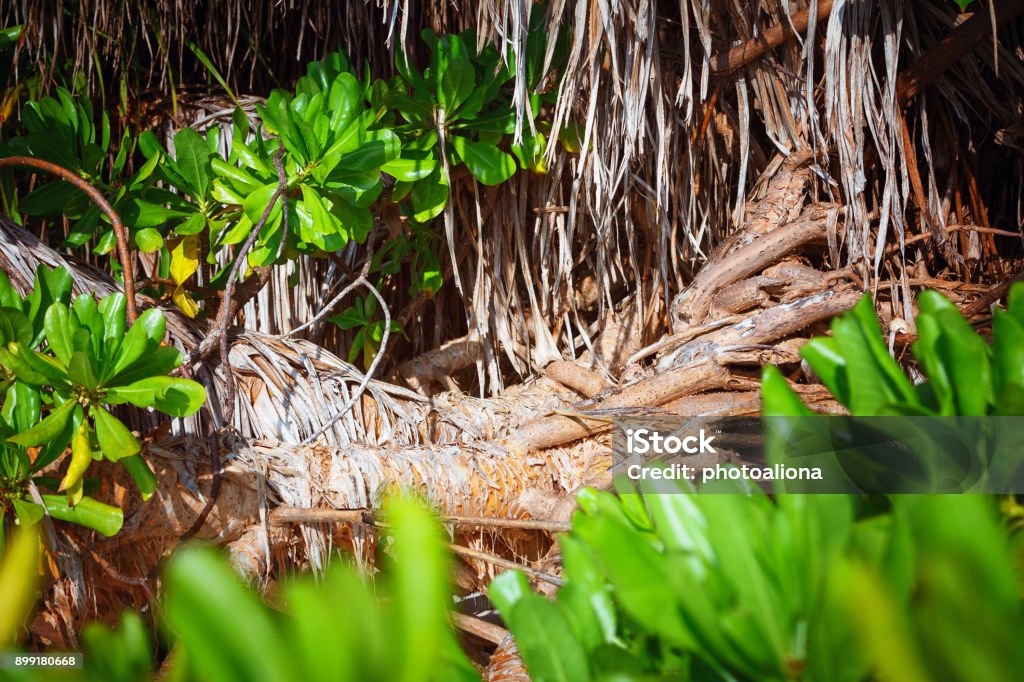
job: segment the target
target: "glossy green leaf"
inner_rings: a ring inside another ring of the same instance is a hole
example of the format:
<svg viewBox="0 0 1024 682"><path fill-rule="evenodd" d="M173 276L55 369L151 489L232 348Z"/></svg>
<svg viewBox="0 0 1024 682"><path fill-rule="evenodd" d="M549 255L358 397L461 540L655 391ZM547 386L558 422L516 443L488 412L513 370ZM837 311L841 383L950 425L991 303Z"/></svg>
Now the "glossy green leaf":
<svg viewBox="0 0 1024 682"><path fill-rule="evenodd" d="M42 519L45 513L44 509L36 503L17 498L13 498L10 500L20 526L25 527L29 527L34 525Z"/></svg>
<svg viewBox="0 0 1024 682"><path fill-rule="evenodd" d="M174 234L178 236L185 236L198 234L204 230L207 226L207 219L205 215L199 211L188 216L187 219L177 225L174 229Z"/></svg>
<svg viewBox="0 0 1024 682"><path fill-rule="evenodd" d="M16 431L20 432L29 429L38 423L41 415L41 402L39 390L22 382L14 381L6 391L0 415L6 423Z"/></svg>
<svg viewBox="0 0 1024 682"><path fill-rule="evenodd" d="M0 308L0 343L5 345L14 342L26 347L30 347L34 336L32 324L29 319L20 309L12 308Z"/></svg>
<svg viewBox="0 0 1024 682"><path fill-rule="evenodd" d="M108 505L87 496L83 497L76 505L70 506L67 501L67 497L63 495L41 495L47 512L53 518L96 530L106 537L112 537L119 532L123 524L123 513L120 508Z"/></svg>
<svg viewBox="0 0 1024 682"><path fill-rule="evenodd" d="M111 404L130 403L141 408L154 407L158 410L175 417L189 416L195 413L202 405L206 398L205 388L193 380L166 376L154 376L125 385L113 387L107 390L107 399Z"/></svg>
<svg viewBox="0 0 1024 682"><path fill-rule="evenodd" d="M152 253L158 251L163 247L164 243L163 237L160 232L153 228L145 228L137 231L134 235L135 242L140 251L144 253Z"/></svg>
<svg viewBox="0 0 1024 682"><path fill-rule="evenodd" d="M90 414L94 420L97 439L101 449L107 459L115 461L138 454L141 449L141 444L125 425L101 406L93 405L90 410Z"/></svg>
<svg viewBox="0 0 1024 682"><path fill-rule="evenodd" d="M456 152L466 165L477 180L486 185L496 185L506 181L515 173L515 162L513 158L493 145L480 142L476 142L460 136L453 136L450 141Z"/></svg>
<svg viewBox="0 0 1024 682"><path fill-rule="evenodd" d="M413 182L428 177L437 167L437 160L431 157L426 157L421 159L409 158L397 158L388 162L381 167L382 171L403 182Z"/></svg>
<svg viewBox="0 0 1024 682"><path fill-rule="evenodd" d="M147 463L140 454L121 458L119 462L130 474L143 500L146 501L155 493L157 485L157 480L155 475Z"/></svg>
<svg viewBox="0 0 1024 682"><path fill-rule="evenodd" d="M189 653L192 665L210 679L224 681L258 679L268 682L285 682L294 678L289 652L283 649L278 627L255 597L240 583L235 573L210 550L193 548L177 553L169 563L165 577L166 595L164 602L164 618L170 630Z"/></svg>
<svg viewBox="0 0 1024 682"><path fill-rule="evenodd" d="M808 415L814 413L804 405L800 398L787 382L779 370L773 366L768 366L763 369L761 390L762 402L762 415L766 417L779 416L791 416Z"/></svg>
<svg viewBox="0 0 1024 682"><path fill-rule="evenodd" d="M246 216L251 220L254 225L259 223L260 219L277 189L278 185L276 182L267 184L249 194L246 198L243 206ZM280 201L275 201L267 220L267 225L280 219L281 211L281 206Z"/></svg>
<svg viewBox="0 0 1024 682"><path fill-rule="evenodd" d="M166 321L161 310L154 308L150 308L143 312L128 330L116 354L112 360L109 370L104 373L105 381L114 378L123 371L134 364L148 352L156 349L163 338L165 331Z"/></svg>
<svg viewBox="0 0 1024 682"><path fill-rule="evenodd" d="M68 401L55 409L36 425L29 429L9 438L9 441L26 447L39 446L57 437L64 429L71 417L73 409L79 404L73 401Z"/></svg>
<svg viewBox="0 0 1024 682"><path fill-rule="evenodd" d="M437 216L443 211L448 200L449 192L448 185L440 169L436 169L431 175L413 184L411 192L411 198L414 211L414 218L417 222L424 223L428 222Z"/></svg>
<svg viewBox="0 0 1024 682"><path fill-rule="evenodd" d="M28 529L23 528L14 535L13 540L0 558L0 583L4 590L4 598L0 605L0 649L9 650L20 639L23 628L37 600L37 587L40 575L36 569L39 558L39 534L34 528Z"/></svg>
<svg viewBox="0 0 1024 682"><path fill-rule="evenodd" d="M102 358L105 363L115 356L125 335L126 323L126 296L118 291L103 298L99 304L99 309L103 322L102 344L103 348Z"/></svg>
<svg viewBox="0 0 1024 682"><path fill-rule="evenodd" d="M68 377L71 381L91 390L98 388L99 384L99 376L95 369L94 364L90 358L85 352L79 351L75 351L72 355L68 367Z"/></svg>
<svg viewBox="0 0 1024 682"><path fill-rule="evenodd" d="M44 328L48 346L65 366L69 364L73 350L72 337L78 326L77 317L70 316L68 308L61 303L55 303L48 308L44 317Z"/></svg>
<svg viewBox="0 0 1024 682"><path fill-rule="evenodd" d="M197 201L204 199L208 193L210 185L209 166L209 158L210 154L206 142L196 131L186 127L176 133L173 141L175 152L175 163L178 171L187 184L187 192Z"/></svg>
<svg viewBox="0 0 1024 682"><path fill-rule="evenodd" d="M530 591L524 575L518 572L507 572L500 575L492 582L489 593L502 612L503 618L515 634L516 644L532 679L559 682L582 682L591 679L586 653L574 635L570 625L558 605Z"/></svg>
<svg viewBox="0 0 1024 682"><path fill-rule="evenodd" d="M164 375L182 364L182 354L175 348L167 346L159 346L146 351L144 356L110 379L106 383L112 386L120 386L127 385L146 378L154 376Z"/></svg>

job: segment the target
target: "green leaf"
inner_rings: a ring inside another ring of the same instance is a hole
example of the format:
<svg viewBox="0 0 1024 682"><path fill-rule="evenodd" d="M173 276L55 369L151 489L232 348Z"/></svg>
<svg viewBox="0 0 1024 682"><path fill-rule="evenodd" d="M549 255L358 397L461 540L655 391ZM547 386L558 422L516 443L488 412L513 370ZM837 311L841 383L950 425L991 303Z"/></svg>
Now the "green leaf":
<svg viewBox="0 0 1024 682"><path fill-rule="evenodd" d="M0 609L0 648L7 652L21 637L23 628L37 600L37 586L39 582L39 572L37 568L39 557L39 535L35 529L23 528L14 535L13 540L0 558L0 585L3 585L4 597L3 605Z"/></svg>
<svg viewBox="0 0 1024 682"><path fill-rule="evenodd" d="M38 423L41 415L41 405L40 392L36 388L15 380L6 391L2 408L0 414L10 427L19 432L29 429Z"/></svg>
<svg viewBox="0 0 1024 682"><path fill-rule="evenodd" d="M473 141L461 136L453 136L450 141L456 152L466 165L475 178L485 185L497 185L509 179L515 172L516 166L513 158L500 150L494 145Z"/></svg>
<svg viewBox="0 0 1024 682"><path fill-rule="evenodd" d="M901 403L917 405L919 399L902 370L891 357L884 343L871 300L869 295L865 294L852 311L833 321L832 328L836 346L844 357L847 367L846 374L850 388L850 402L848 406L854 414L875 414L883 405Z"/></svg>
<svg viewBox="0 0 1024 682"><path fill-rule="evenodd" d="M117 353L121 343L125 336L126 318L126 298L124 294L117 292L103 298L99 304L99 311L102 317L104 326L102 338L102 359L104 363L112 359Z"/></svg>
<svg viewBox="0 0 1024 682"><path fill-rule="evenodd" d="M36 459L32 466L32 472L41 471L65 454L73 436L86 417L83 408L76 404L72 410L71 416L63 430L47 443L42 446ZM68 399L63 402L76 402Z"/></svg>
<svg viewBox="0 0 1024 682"><path fill-rule="evenodd" d="M246 216L251 220L254 225L257 224L278 187L277 183L267 184L249 194L245 199L243 206ZM281 214L281 202L276 200L267 220L268 225L279 219Z"/></svg>
<svg viewBox="0 0 1024 682"><path fill-rule="evenodd" d="M394 133L388 130L376 132L376 139L370 139L366 141L355 150L341 156L336 167L359 172L371 171L378 172L383 165L397 159L401 150L398 138Z"/></svg>
<svg viewBox="0 0 1024 682"><path fill-rule="evenodd" d="M503 618L513 634L520 653L532 679L548 681L581 682L591 679L585 651L558 605L530 591L525 575L517 571L509 571L498 576L490 585L489 594L501 611Z"/></svg>
<svg viewBox="0 0 1024 682"><path fill-rule="evenodd" d="M72 523L96 530L106 537L111 537L117 534L123 525L123 511L119 508L105 504L87 496L82 498L75 506L69 506L66 495L41 495L47 512L53 518Z"/></svg>
<svg viewBox="0 0 1024 682"><path fill-rule="evenodd" d="M166 376L154 376L125 385L109 388L107 392L107 399L111 404L130 403L141 408L154 407L158 410L175 417L183 417L192 415L201 407L206 398L205 390L202 385L192 380Z"/></svg>
<svg viewBox="0 0 1024 682"><path fill-rule="evenodd" d="M100 341L103 337L105 328L102 316L99 311L98 304L91 294L78 295L72 304L72 309L83 327L87 328L91 335L91 347L94 353L98 355ZM76 348L81 351L85 348Z"/></svg>
<svg viewBox="0 0 1024 682"><path fill-rule="evenodd" d="M72 338L74 333L78 328L77 318L70 316L68 308L63 303L55 303L47 309L44 318L44 326L47 342L49 347L65 366L69 365L73 349Z"/></svg>
<svg viewBox="0 0 1024 682"><path fill-rule="evenodd" d="M96 433L100 448L106 457L112 461L117 461L123 458L138 454L141 449L141 444L124 424L100 405L92 405L90 413L94 420Z"/></svg>
<svg viewBox="0 0 1024 682"><path fill-rule="evenodd" d="M268 682L284 682L293 679L294 668L288 651L283 648L277 625L256 597L240 583L236 574L209 549L186 548L171 559L165 575L166 589L163 612L167 626L188 653L191 666L210 680L264 680Z"/></svg>
<svg viewBox="0 0 1024 682"><path fill-rule="evenodd" d="M90 390L98 389L99 383L99 379L94 369L92 360L83 352L79 351L75 351L72 355L71 359L68 365L68 371L67 375L70 380Z"/></svg>
<svg viewBox="0 0 1024 682"><path fill-rule="evenodd" d="M996 310L994 314L993 327L993 361L992 372L994 383L997 413L1001 415L1015 415L1024 414L1024 326L1010 313Z"/></svg>
<svg viewBox="0 0 1024 682"><path fill-rule="evenodd" d="M189 216L186 220L177 225L174 229L175 235L184 236L197 234L207 227L207 217L201 212L195 212Z"/></svg>
<svg viewBox="0 0 1024 682"><path fill-rule="evenodd" d="M813 414L787 382L779 370L773 366L768 366L763 369L761 390L762 402L762 416L768 417L781 416L796 416Z"/></svg>
<svg viewBox="0 0 1024 682"><path fill-rule="evenodd" d="M34 335L32 324L29 319L21 310L13 308L0 308L0 343L5 345L14 342L26 347L31 347Z"/></svg>
<svg viewBox="0 0 1024 682"><path fill-rule="evenodd" d="M52 440L62 432L71 418L72 412L79 403L69 400L55 409L39 423L27 430L8 438L9 442L28 447L39 446Z"/></svg>
<svg viewBox="0 0 1024 682"><path fill-rule="evenodd" d="M920 313L917 321L924 334L913 348L915 356L921 352L921 361L930 377L934 374L945 379L936 385L936 393L942 387L952 392L955 413L962 415L985 415L989 404L993 401L993 388L988 346L949 300L934 291L923 291L919 297ZM948 380L948 387L943 385Z"/></svg>
<svg viewBox="0 0 1024 682"><path fill-rule="evenodd" d="M449 190L447 182L439 168L435 170L430 176L413 184L411 192L411 197L414 213L413 217L417 222L424 223L428 222L437 216L443 211L448 200Z"/></svg>
<svg viewBox="0 0 1024 682"><path fill-rule="evenodd" d="M382 171L403 182L413 182L428 177L437 167L437 160L429 156L421 159L409 158L399 158L391 160L381 167Z"/></svg>
<svg viewBox="0 0 1024 682"><path fill-rule="evenodd" d="M197 201L203 200L208 194L210 185L209 168L209 158L210 154L206 142L197 132L190 128L182 128L175 136L173 140L175 151L175 166L187 184L186 191Z"/></svg>
<svg viewBox="0 0 1024 682"><path fill-rule="evenodd" d="M41 520L45 513L43 507L33 502L17 498L12 498L11 502L20 525L23 527L33 526Z"/></svg>
<svg viewBox="0 0 1024 682"><path fill-rule="evenodd" d="M159 231L153 228L145 228L138 231L134 234L134 239L139 250L145 253L152 253L160 250L164 245L163 237Z"/></svg>
<svg viewBox="0 0 1024 682"><path fill-rule="evenodd" d="M163 313L159 309L151 308L143 312L129 329L116 354L108 371L104 373L105 381L114 378L141 358L149 351L155 350L163 339L166 323Z"/></svg>
<svg viewBox="0 0 1024 682"><path fill-rule="evenodd" d="M126 225L137 230L162 226L172 221L188 216L188 212L170 208L136 197L131 197L118 203L115 207L123 219Z"/></svg>
<svg viewBox="0 0 1024 682"><path fill-rule="evenodd" d="M148 500L155 493L157 485L157 480L155 475L141 455L135 455L122 458L119 462L128 471L136 485L144 501Z"/></svg>
<svg viewBox="0 0 1024 682"><path fill-rule="evenodd" d="M432 52L431 75L440 106L450 115L472 94L476 78L475 71L470 60L472 55L470 49L459 36L447 35L438 40L437 49Z"/></svg>
<svg viewBox="0 0 1024 682"><path fill-rule="evenodd" d="M146 352L145 356L114 376L106 383L115 386L127 385L146 378L154 376L165 375L180 365L182 361L182 355L176 348L165 346L160 346Z"/></svg>
<svg viewBox="0 0 1024 682"><path fill-rule="evenodd" d="M585 544L570 534L559 538L559 545L562 552L565 582L558 592L558 600L578 637L587 648L591 649L603 643L612 643L616 637L617 614L614 601L601 572Z"/></svg>

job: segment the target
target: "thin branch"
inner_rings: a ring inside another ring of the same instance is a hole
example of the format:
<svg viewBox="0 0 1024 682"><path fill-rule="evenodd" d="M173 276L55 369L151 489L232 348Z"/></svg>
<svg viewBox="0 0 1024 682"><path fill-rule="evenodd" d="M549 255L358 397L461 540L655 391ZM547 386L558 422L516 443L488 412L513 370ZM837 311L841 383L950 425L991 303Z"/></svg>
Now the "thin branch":
<svg viewBox="0 0 1024 682"><path fill-rule="evenodd" d="M219 311L217 328L214 333L219 335L221 365L225 380L224 411L223 423L226 427L232 423L236 393L236 387L229 359L229 347L227 330L235 311L232 305L232 296L236 280L243 263L247 262L247 257L278 200L282 200L282 217L285 234L288 230L287 219L287 201L285 197L288 186L287 176L283 164L283 156L285 149L281 140L273 159L278 178L278 185L262 215L243 245L239 250L226 281L224 295Z"/></svg>
<svg viewBox="0 0 1024 682"><path fill-rule="evenodd" d="M329 509L290 507L278 507L271 512L268 521L272 525L282 525L296 523L356 523L375 526L383 525L375 517L372 510L364 508L354 509ZM571 524L567 522L535 519L515 519L491 517L448 515L442 515L437 518L444 524L467 527L487 527L529 530L539 530L549 532L568 532L571 528Z"/></svg>
<svg viewBox="0 0 1024 682"><path fill-rule="evenodd" d="M365 279L370 267L372 259L368 258L361 272L354 281L349 284L330 301L307 322L287 332L277 335L269 335L268 338L279 339L284 339L310 328L333 311L336 305L342 301L347 295L357 287L361 285L365 285L369 286L368 280Z"/></svg>
<svg viewBox="0 0 1024 682"><path fill-rule="evenodd" d="M391 320L390 312L386 302L376 288L361 275L353 284L362 284L373 294L382 308L385 318L382 339L379 347L370 366L353 394L341 409L326 421L321 428L302 441L299 445L308 445L325 433L352 408L355 403L361 398L386 350L390 334Z"/></svg>
<svg viewBox="0 0 1024 682"><path fill-rule="evenodd" d="M519 570L529 576L556 586L560 586L564 583L561 578L503 558L496 555L455 544L449 543L448 548L454 553L462 557L482 561L503 568L511 570Z"/></svg>
<svg viewBox="0 0 1024 682"><path fill-rule="evenodd" d="M118 214L98 189L73 172L57 164L32 157L18 156L0 158L0 168L10 166L21 166L45 171L60 177L85 193L110 220L117 246L119 260L122 267L127 317L129 325L137 319L134 274L124 226Z"/></svg>
<svg viewBox="0 0 1024 682"><path fill-rule="evenodd" d="M500 626L477 617L457 612L451 612L452 623L461 630L467 633L494 644L500 644L509 634L508 630Z"/></svg>

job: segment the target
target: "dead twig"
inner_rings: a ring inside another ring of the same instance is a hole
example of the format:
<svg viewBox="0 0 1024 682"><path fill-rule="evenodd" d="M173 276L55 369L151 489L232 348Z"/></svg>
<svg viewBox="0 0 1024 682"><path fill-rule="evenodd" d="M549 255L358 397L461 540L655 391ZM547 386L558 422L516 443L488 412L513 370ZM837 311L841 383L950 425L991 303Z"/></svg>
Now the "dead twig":
<svg viewBox="0 0 1024 682"><path fill-rule="evenodd" d="M467 633L489 642L497 645L501 643L509 634L508 630L498 625L470 615L452 611L451 616L453 624L461 630Z"/></svg>
<svg viewBox="0 0 1024 682"><path fill-rule="evenodd" d="M377 300L382 309L385 319L380 345L370 365L356 389L342 408L328 419L318 430L302 441L301 445L308 445L332 428L334 424L344 416L361 397L365 391L376 369L384 355L390 335L391 321L390 312L386 302L378 290L364 277L360 276L352 285L363 284Z"/></svg>
<svg viewBox="0 0 1024 682"><path fill-rule="evenodd" d="M449 542L448 547L450 551L459 556L480 561L511 570L519 570L531 577L556 586L561 586L563 582L561 578L503 558L496 555L455 544Z"/></svg>
<svg viewBox="0 0 1024 682"><path fill-rule="evenodd" d="M384 525L374 515L373 511L365 508L355 509L321 509L290 507L278 507L269 514L268 522L272 525L282 525L296 523L356 523L373 526ZM571 528L571 523L536 519L516 519L474 516L442 515L437 518L443 523L457 526L505 528L527 530L539 530L547 532L568 532Z"/></svg>

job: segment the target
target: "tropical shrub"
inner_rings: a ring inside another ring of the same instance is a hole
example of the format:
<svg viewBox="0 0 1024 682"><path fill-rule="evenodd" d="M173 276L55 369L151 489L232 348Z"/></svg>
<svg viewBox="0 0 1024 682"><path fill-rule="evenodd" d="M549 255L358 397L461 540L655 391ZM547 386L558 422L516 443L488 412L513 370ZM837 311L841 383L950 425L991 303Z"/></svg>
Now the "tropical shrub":
<svg viewBox="0 0 1024 682"><path fill-rule="evenodd" d="M273 90L253 122L239 109L234 112L230 147L224 156L218 127L202 135L189 127L177 131L168 150L149 130L138 135L126 128L117 145L112 144L110 118L104 110L97 116L91 101L59 87L55 95L28 102L21 120L22 134L0 144L0 156L28 154L69 168L102 190L129 228L136 248L158 254L159 280L173 280L169 296L190 317L201 313L192 282L203 261L214 267L208 278L210 287L223 289L231 265L226 248L246 241L279 187L275 158L280 144L287 200L274 203L247 258L251 268L281 263L305 254L320 257L366 240L377 216L390 206L406 219L407 227L380 249L388 256L375 259L373 273L380 277L410 266L413 293L438 290L441 280L434 240L424 227L446 208L453 176L460 167L485 186L506 182L519 168L545 173L543 157L550 135L572 148L573 127L554 133L540 110L556 96L539 82L549 38L539 29L531 32L524 54L530 89L522 106L531 125L516 138L517 105L509 86L516 60L487 46L478 52L473 32L442 36L426 31L421 35L430 52L429 65L418 71L398 50L394 79L359 78L344 54L334 53L311 65L292 91ZM113 231L82 193L63 180L41 186L22 197L4 197L5 203L25 216L65 217L73 224L63 246L91 246L92 254L107 255L115 246ZM537 3L530 20L539 28L546 5ZM555 66L564 55L563 40L553 47ZM126 173L138 151L141 161L133 173ZM363 342L372 352L376 343L369 332Z"/></svg>
<svg viewBox="0 0 1024 682"><path fill-rule="evenodd" d="M979 336L951 302L934 291L923 291L918 299L920 312L916 319L918 337L911 351L928 380L914 385L888 353L869 297L865 296L850 314L841 316L832 322L832 336L813 339L802 348L801 354L839 402L857 416L891 415L928 416L1004 416L1024 414L1024 283L1016 283L1009 291L1007 310L995 310L991 345ZM764 413L784 415L807 413L775 368L766 368L764 376Z"/></svg>
<svg viewBox="0 0 1024 682"><path fill-rule="evenodd" d="M904 680L1017 679L1024 659L1017 642L1024 633L1021 582L1009 544L1021 545L1019 533L1009 538L993 498L975 495L862 497L835 495L780 495L775 499L737 487L729 494L695 494L690 484L658 483L662 488L622 489L620 495L585 490L570 534L560 539L566 580L553 602L531 592L523 573L505 572L492 583L490 594L512 632L529 671L537 680L636 679L664 677L699 680L857 680L883 678ZM914 386L888 353L869 297L832 323L832 337L811 340L801 352L816 373L853 415L1021 415L1024 365L1024 284L1011 289L1007 311L995 311L992 346L981 339L950 302L932 291L921 294L914 355L929 379ZM775 368L766 368L763 385L764 414L782 416L811 414ZM1020 510L1011 497L1002 509Z"/></svg>
<svg viewBox="0 0 1024 682"><path fill-rule="evenodd" d="M207 396L200 383L167 375L182 362L180 351L164 345L165 319L160 309L148 309L128 328L126 322L126 298L119 292L97 301L90 293L71 300L71 275L64 269L38 268L32 293L23 299L0 271L0 438L0 520L12 511L21 525L33 525L46 513L55 518L78 523L110 536L120 530L122 511L86 496L86 475L93 461L106 460L119 463L127 470L145 499L155 491L156 478L140 454L142 444L123 422L111 413L111 406L127 404L177 417L189 416L199 409ZM42 473L61 458L68 463L59 479ZM30 484L62 494L31 495Z"/></svg>
<svg viewBox="0 0 1024 682"><path fill-rule="evenodd" d="M210 549L192 548L182 550L169 562L164 577L165 595L159 612L165 641L174 651L166 672L173 679L215 680L221 682L256 680L467 680L480 678L458 646L448 621L449 593L449 560L438 524L412 500L399 499L388 506L388 515L393 524L390 547L394 560L372 585L355 569L336 562L318 581L309 575L289 583L281 592L280 610L269 607L251 588L245 587L226 561ZM11 679L56 679L136 682L153 677L152 641L138 613L125 612L116 631L95 623L83 631L85 669L56 673L51 670L0 671ZM32 572L34 561L22 562L21 569ZM25 595L9 593L13 603Z"/></svg>
<svg viewBox="0 0 1024 682"><path fill-rule="evenodd" d="M641 679L744 680L858 680L880 678L906 680L1017 679L1024 657L1017 643L1024 634L1024 610L1005 535L989 498L978 496L894 496L880 513L875 502L839 495L780 495L774 503L766 496L737 490L735 494L692 494L682 487L646 495L583 492L571 533L561 539L566 581L552 602L529 590L524 574L508 571L493 582L489 592L514 636L527 668L535 680Z"/></svg>

